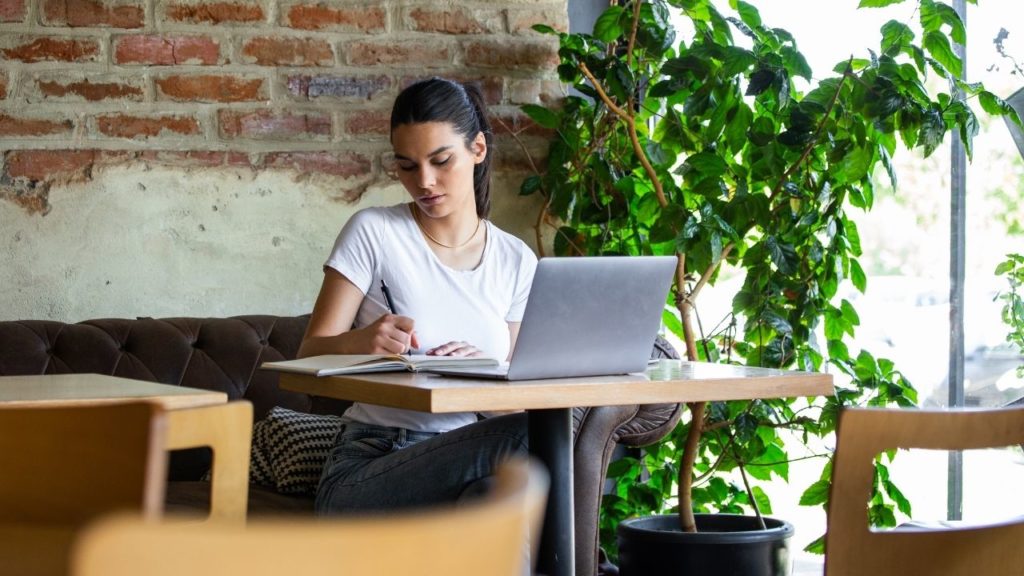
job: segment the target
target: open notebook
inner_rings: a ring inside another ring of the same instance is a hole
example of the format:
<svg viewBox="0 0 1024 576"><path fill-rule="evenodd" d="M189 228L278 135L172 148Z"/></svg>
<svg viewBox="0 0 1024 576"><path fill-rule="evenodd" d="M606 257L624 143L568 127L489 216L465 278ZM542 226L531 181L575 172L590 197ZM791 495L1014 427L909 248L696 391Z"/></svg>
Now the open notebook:
<svg viewBox="0 0 1024 576"><path fill-rule="evenodd" d="M322 355L287 361L265 362L261 365L262 369L290 372L319 376L396 371L408 371L415 372L426 369L443 369L461 367L496 367L501 363L494 358L484 357L463 357L416 355L396 355Z"/></svg>

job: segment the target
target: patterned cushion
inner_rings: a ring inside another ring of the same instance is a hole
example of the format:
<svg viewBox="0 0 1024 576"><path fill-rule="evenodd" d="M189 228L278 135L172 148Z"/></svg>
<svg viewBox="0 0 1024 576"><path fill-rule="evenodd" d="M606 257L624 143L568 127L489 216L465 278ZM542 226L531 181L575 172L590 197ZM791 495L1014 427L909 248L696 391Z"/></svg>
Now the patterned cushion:
<svg viewBox="0 0 1024 576"><path fill-rule="evenodd" d="M329 455L335 437L341 426L340 416L310 414L279 407L273 407L266 418L255 423L253 433L250 473L250 483L273 487L277 492L289 494L315 495L322 469Z"/></svg>

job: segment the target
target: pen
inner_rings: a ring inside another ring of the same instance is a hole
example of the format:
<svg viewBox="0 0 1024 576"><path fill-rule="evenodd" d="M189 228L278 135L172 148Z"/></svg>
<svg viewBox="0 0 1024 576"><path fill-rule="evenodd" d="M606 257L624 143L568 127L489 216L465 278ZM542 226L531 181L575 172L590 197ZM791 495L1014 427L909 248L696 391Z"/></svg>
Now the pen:
<svg viewBox="0 0 1024 576"><path fill-rule="evenodd" d="M382 277L381 282L381 290L384 297L386 306L388 310L392 314L396 314L396 309L389 289L386 283ZM410 347L408 354L412 354L414 350Z"/></svg>
<svg viewBox="0 0 1024 576"><path fill-rule="evenodd" d="M382 277L381 282L381 290L383 294L385 301L386 306L388 310L391 314L397 314L396 309L389 289L386 283Z"/></svg>

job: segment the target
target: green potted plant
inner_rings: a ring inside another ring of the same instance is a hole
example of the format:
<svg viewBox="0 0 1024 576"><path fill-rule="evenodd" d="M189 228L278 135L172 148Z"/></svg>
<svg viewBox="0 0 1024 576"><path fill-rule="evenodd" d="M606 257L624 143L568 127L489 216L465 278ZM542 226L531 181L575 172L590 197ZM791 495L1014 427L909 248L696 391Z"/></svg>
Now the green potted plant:
<svg viewBox="0 0 1024 576"><path fill-rule="evenodd" d="M1006 341L1019 351L1024 354L1024 255L1016 253L1006 254L1006 260L999 264L994 273L1007 281L1008 290L999 294L999 298L1003 301L1001 316L1004 323L1010 330L1006 336ZM1024 378L1024 363L1016 369L1018 377Z"/></svg>
<svg viewBox="0 0 1024 576"><path fill-rule="evenodd" d="M558 255L676 255L679 264L664 322L685 344L688 359L772 367L840 371L849 381L838 383L835 398L689 404L689 418L642 459L622 459L609 471L618 484L602 505L602 544L612 547L615 525L628 550L634 532L650 532L658 542L672 540L667 557L655 557L648 546L638 555L621 549L622 574L678 572L707 566L697 552L675 553L707 520L750 509L755 533L766 530L771 503L757 482L787 477L792 448L785 441L784 429L807 441L833 432L841 405L914 405L916 392L891 362L846 346L859 321L854 306L838 294L844 280L865 291L858 230L847 211L872 208L875 169L881 166L896 185L891 159L899 144L931 154L951 129L959 132L969 150L978 123L966 100L975 97L989 114L1008 114L1007 104L980 86L958 80L961 66L950 41L964 42L964 27L953 8L932 0L920 0L921 37L905 24L891 20L882 27L881 47L839 63L828 78L815 77L789 32L765 25L754 5L738 0L728 2L733 13L722 13L708 0L633 0L609 7L598 19L591 34L566 34L541 25L534 29L560 39L560 78L579 94L566 97L557 110L528 104L522 108L536 123L554 131L544 169L522 182L521 193L545 198L537 227L555 226L553 249ZM701 290L719 279L725 269L742 277L742 286L732 298L732 317L706 333L694 312ZM895 525L895 508L909 515L909 504L889 478L885 460L877 461L876 493L868 511L875 525ZM720 566L709 573L782 574L786 533L781 543L762 548L762 568ZM830 484L827 456L821 478L805 491L801 503L824 506ZM693 24L694 38L677 39L670 19L673 8ZM630 529L649 520L624 518L675 510L674 519L654 521L665 530ZM950 92L931 95L924 83L928 73L946 78ZM743 555L712 547L711 562L725 562ZM901 0L862 0L861 6L884 6ZM629 565L639 556L651 562ZM809 548L821 550L821 538Z"/></svg>

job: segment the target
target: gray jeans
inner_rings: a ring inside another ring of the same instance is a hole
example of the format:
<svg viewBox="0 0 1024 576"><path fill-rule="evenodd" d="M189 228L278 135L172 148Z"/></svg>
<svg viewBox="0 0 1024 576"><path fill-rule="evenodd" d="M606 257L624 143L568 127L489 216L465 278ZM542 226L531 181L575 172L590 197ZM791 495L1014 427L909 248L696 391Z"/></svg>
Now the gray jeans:
<svg viewBox="0 0 1024 576"><path fill-rule="evenodd" d="M456 501L480 491L500 463L512 456L527 454L527 420L524 412L487 419L441 434L419 432L347 421L338 434L320 480L315 505L318 514L324 515L353 512L384 511Z"/></svg>

